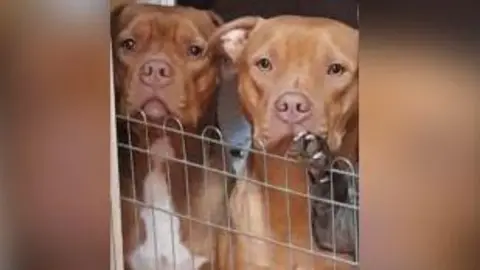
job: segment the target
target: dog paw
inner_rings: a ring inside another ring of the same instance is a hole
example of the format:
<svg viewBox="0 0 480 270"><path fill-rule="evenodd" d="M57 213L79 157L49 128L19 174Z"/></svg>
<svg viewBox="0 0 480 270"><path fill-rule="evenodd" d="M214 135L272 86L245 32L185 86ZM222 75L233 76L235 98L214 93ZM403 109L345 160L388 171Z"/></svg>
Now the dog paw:
<svg viewBox="0 0 480 270"><path fill-rule="evenodd" d="M289 150L289 155L295 158L298 158L307 163L309 171L317 179L322 176L325 171L330 164L332 159L332 155L325 140L321 137L310 132L306 131L298 134L294 137L291 147Z"/></svg>

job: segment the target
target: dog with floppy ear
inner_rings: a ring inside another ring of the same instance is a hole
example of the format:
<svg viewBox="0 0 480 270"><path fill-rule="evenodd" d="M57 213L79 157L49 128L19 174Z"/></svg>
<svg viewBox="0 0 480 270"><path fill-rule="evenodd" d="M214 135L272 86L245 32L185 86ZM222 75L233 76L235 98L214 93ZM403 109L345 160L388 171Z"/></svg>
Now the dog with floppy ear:
<svg viewBox="0 0 480 270"><path fill-rule="evenodd" d="M197 138L172 131L179 128L177 123L181 124L181 130L201 136L205 127L216 125L215 109L216 93L220 60L206 48L208 39L223 20L213 12L178 6L171 7L143 4L131 4L119 7L112 12L112 36L117 113L125 118L127 114L134 120L143 120L142 114L151 123L162 126L165 122L170 129L166 131L151 127L147 130L143 123L130 122L130 130L121 118L118 124L119 142L125 144L132 143L134 147L149 150L149 154L119 146L119 158L121 190L122 196L148 204L146 208L140 207L128 200L122 202L122 223L126 268L135 270L160 269L216 269L218 239L223 232L216 228L227 225L226 207L231 181L211 170L203 170L203 165L219 171L224 171L223 151L216 146L210 146ZM166 121L173 118L179 121ZM148 207L156 207L154 211Z"/></svg>
<svg viewBox="0 0 480 270"><path fill-rule="evenodd" d="M222 25L212 36L209 43L227 55L235 65L238 73L238 91L243 112L252 126L253 148L261 151L265 150L268 154L250 153L244 175L259 183L238 179L230 200L232 222L237 230L263 238L268 238L284 244L279 245L242 235L235 235L235 269L335 269L349 269L349 265L331 261L317 254L318 249L313 242L309 216L308 183L305 165L273 156L285 156L290 148L293 136L301 132L309 132L324 138L328 147L334 154L355 160L357 156L357 122L356 118L358 107L358 31L340 22L330 19L284 15L267 19L259 17L243 17Z"/></svg>

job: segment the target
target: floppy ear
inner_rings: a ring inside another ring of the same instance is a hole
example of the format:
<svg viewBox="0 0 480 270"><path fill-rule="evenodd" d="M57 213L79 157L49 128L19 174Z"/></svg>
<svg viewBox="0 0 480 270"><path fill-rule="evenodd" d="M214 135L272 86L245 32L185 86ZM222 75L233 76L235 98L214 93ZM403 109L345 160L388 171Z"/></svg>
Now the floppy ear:
<svg viewBox="0 0 480 270"><path fill-rule="evenodd" d="M209 41L208 47L213 49L218 50L226 55L233 63L237 62L237 61L243 50L247 42L249 33L264 19L260 17L246 16L232 21L224 24L215 31L211 37Z"/></svg>

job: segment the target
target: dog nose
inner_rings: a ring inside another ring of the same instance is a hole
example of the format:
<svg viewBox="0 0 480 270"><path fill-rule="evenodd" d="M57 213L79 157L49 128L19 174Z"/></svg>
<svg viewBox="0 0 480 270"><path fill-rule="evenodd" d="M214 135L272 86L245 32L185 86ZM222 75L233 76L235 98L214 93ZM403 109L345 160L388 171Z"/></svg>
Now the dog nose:
<svg viewBox="0 0 480 270"><path fill-rule="evenodd" d="M279 118L285 122L292 124L300 123L311 114L311 108L312 106L309 100L304 94L295 92L290 92L282 95L277 99L274 105L276 113Z"/></svg>
<svg viewBox="0 0 480 270"><path fill-rule="evenodd" d="M163 87L171 83L173 78L173 70L171 66L167 61L163 60L149 60L140 67L140 71L139 76L141 81L145 84L149 86Z"/></svg>

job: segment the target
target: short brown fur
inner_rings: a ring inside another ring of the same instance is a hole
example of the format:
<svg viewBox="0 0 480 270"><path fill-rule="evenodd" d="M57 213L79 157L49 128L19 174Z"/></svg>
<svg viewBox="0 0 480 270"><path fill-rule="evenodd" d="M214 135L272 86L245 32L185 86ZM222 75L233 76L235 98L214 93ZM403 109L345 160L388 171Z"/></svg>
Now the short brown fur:
<svg viewBox="0 0 480 270"><path fill-rule="evenodd" d="M137 67L144 57L166 52L180 78L167 89L162 97L172 116L179 120L185 131L199 135L207 125L215 125L215 113L210 109L215 101L215 89L218 72L217 58L208 52L199 59L191 60L184 57L179 49L184 47L186 42L192 41L204 43L222 21L220 17L212 12L182 7L164 7L151 5L133 4L116 8L112 13L112 36L114 51L114 67L117 104L117 113L124 116L130 115L135 119L142 119L139 114L144 93L140 93L139 84L135 79ZM223 176L193 167L185 168L184 164L171 161L168 165L172 199L176 213L218 225L226 225L226 203L229 182ZM211 146L207 160L203 157L201 141L169 132L157 131L153 128L147 129L144 125L132 123L129 130L126 123L120 120L118 124L119 141L127 144L130 137L132 145L147 150L154 141L167 135L171 142L175 158L184 159L197 164L202 164L225 171L222 150ZM150 168L159 165L150 163L151 157L133 150L131 158L129 150L119 146L121 186L121 196L142 201L144 196L142 188L144 179ZM216 250L218 235L222 232L192 221L190 228L188 220L181 219L181 229L182 241L192 252L213 259L202 267L215 266ZM122 225L124 237L124 253L126 258L134 248L145 240L144 224L136 222L136 208L131 202L125 201L122 204ZM138 42L138 50L134 54L124 55L119 45L125 37L134 37ZM161 126L161 121L149 119ZM164 164L160 169L166 172L167 168ZM187 197L190 197L190 205L187 204ZM186 151L182 152L184 142ZM191 227L192 234L188 234ZM125 267L129 269L128 262Z"/></svg>
<svg viewBox="0 0 480 270"><path fill-rule="evenodd" d="M269 154L284 156L289 147L293 134L280 128L274 117L270 117L272 109L272 99L279 95L281 90L290 90L303 93L311 99L314 109L312 120L306 124L308 130L326 138L330 148L338 155L344 156L353 160L357 159L358 94L357 77L357 65L358 35L357 31L341 23L329 19L288 16L280 16L269 19L254 17L241 18L226 24L217 30L210 41L214 45L221 43L221 48L235 63L239 73L239 82L238 89L243 110L246 116L253 126L254 148L259 149L265 148ZM311 242L308 199L291 193L289 200L285 191L261 187L257 184L239 179L233 192L230 204L234 226L238 229L261 237L267 237L286 244L290 242L297 247L308 249L316 244ZM235 269L334 269L333 262L319 256L314 257L299 251L292 251L267 242L262 243L248 237L239 235L235 239ZM247 177L281 188L287 188L301 194L307 194L307 179L304 166L299 164L265 156L261 154L250 154L246 171ZM347 67L343 77L331 78L325 75L330 61L338 61ZM269 56L274 67L268 72L261 72L254 67L255 60L263 56ZM244 30L243 40L232 40L224 39L231 30ZM336 269L350 269L348 265L337 262ZM223 269L231 269L225 265Z"/></svg>

